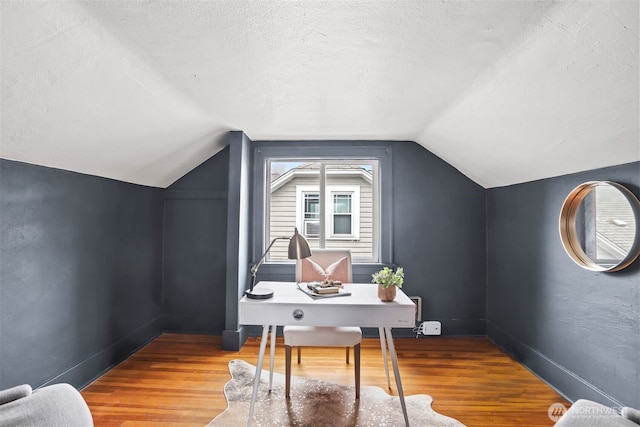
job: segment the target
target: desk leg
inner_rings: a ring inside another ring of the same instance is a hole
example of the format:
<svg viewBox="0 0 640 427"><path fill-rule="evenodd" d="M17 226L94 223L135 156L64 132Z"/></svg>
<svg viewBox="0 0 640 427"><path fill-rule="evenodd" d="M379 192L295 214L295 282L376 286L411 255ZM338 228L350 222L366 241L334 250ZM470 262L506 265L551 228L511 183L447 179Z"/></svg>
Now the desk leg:
<svg viewBox="0 0 640 427"><path fill-rule="evenodd" d="M275 350L276 336L276 332L277 326L272 324L271 328L270 349L270 360L269 383L269 392L271 392L272 388L273 373L274 367Z"/></svg>
<svg viewBox="0 0 640 427"><path fill-rule="evenodd" d="M397 361L397 357L394 345L391 331L391 327L385 327L386 339L388 344L392 359L392 363L394 371L394 375L396 380L396 384L401 405L403 412L406 427L409 427L409 423L407 411L404 396L398 365Z"/></svg>
<svg viewBox="0 0 640 427"><path fill-rule="evenodd" d="M269 329L269 325L264 325L263 330L258 359L254 381L253 391L250 406L247 427L250 427L253 415L259 385L260 381L260 375L262 371L263 360L267 342Z"/></svg>
<svg viewBox="0 0 640 427"><path fill-rule="evenodd" d="M383 327L379 327L379 334L384 364L388 388L391 389L389 371L387 353L387 347L385 337L385 332Z"/></svg>

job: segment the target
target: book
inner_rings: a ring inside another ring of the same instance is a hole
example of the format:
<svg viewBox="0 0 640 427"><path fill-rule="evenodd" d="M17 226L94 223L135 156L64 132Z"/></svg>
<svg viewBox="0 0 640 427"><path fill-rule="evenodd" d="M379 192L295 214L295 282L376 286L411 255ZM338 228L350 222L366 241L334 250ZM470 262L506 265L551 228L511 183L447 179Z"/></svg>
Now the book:
<svg viewBox="0 0 640 427"><path fill-rule="evenodd" d="M326 285L311 282L307 284L308 289L318 294L326 294L337 293L340 291L341 287L337 286L324 286Z"/></svg>
<svg viewBox="0 0 640 427"><path fill-rule="evenodd" d="M338 288L338 292L324 293L318 293L309 287L309 285L305 286L301 286L301 283L298 283L297 285L299 289L308 295L313 298L326 298L344 296L348 296L352 293L344 291L342 288Z"/></svg>

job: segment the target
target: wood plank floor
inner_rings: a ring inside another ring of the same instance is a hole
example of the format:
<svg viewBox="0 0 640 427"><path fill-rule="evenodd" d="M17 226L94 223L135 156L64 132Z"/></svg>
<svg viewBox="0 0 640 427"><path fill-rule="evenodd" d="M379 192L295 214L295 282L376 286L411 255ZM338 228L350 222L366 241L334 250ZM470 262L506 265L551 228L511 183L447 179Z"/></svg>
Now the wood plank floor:
<svg viewBox="0 0 640 427"><path fill-rule="evenodd" d="M82 393L92 412L96 426L204 426L227 407L222 387L230 379L227 363L237 357L255 365L259 349L259 339L250 338L239 352L221 351L221 336L163 334L126 360L85 388ZM401 338L395 340L405 395L426 393L434 398L433 408L438 412L455 418L470 427L509 426L553 426L546 411L553 402L568 403L553 390L485 338ZM353 384L352 366L344 364L344 350L304 348L301 366L294 363L293 375L306 376L349 385ZM387 388L378 339L364 339L362 346L362 386L372 385ZM280 337L276 352L275 372L284 372L284 347ZM396 395L395 383L390 394Z"/></svg>

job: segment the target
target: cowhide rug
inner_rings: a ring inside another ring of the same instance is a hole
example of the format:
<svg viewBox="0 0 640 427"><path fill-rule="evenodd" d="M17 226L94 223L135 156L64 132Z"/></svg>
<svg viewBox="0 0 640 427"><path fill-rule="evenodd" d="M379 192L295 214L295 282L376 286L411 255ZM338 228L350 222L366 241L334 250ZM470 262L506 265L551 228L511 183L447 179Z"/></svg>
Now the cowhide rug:
<svg viewBox="0 0 640 427"><path fill-rule="evenodd" d="M360 399L356 402L354 387L335 384L324 381L292 376L291 381L291 398L288 402L285 398L285 378L283 374L274 373L272 391L268 393L268 371L263 371L254 412L253 427L337 427L374 427L385 426L392 427L405 425L399 398L388 394L380 387L362 386ZM255 367L241 360L233 360L228 364L232 379L223 388L229 407L211 422L208 426L223 427L246 426L247 422L255 372ZM439 414L432 410L431 405L433 400L428 394L405 396L410 425L417 427L465 427L459 421Z"/></svg>

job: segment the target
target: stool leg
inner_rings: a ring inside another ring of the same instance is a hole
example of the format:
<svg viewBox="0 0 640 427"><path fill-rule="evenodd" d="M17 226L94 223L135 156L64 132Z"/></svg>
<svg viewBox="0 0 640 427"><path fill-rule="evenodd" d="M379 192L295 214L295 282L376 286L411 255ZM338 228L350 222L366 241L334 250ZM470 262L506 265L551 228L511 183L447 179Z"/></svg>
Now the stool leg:
<svg viewBox="0 0 640 427"><path fill-rule="evenodd" d="M297 363L300 364L301 362L301 347L297 347Z"/></svg>
<svg viewBox="0 0 640 427"><path fill-rule="evenodd" d="M292 347L290 346L285 346L285 365L286 363L285 372L286 376L285 387L285 391L286 399L290 399L290 389L291 367L291 357Z"/></svg>
<svg viewBox="0 0 640 427"><path fill-rule="evenodd" d="M349 364L350 348L348 347L346 347L346 364Z"/></svg>
<svg viewBox="0 0 640 427"><path fill-rule="evenodd" d="M356 398L357 399L359 399L360 395L360 344L356 344L354 347L355 375Z"/></svg>

